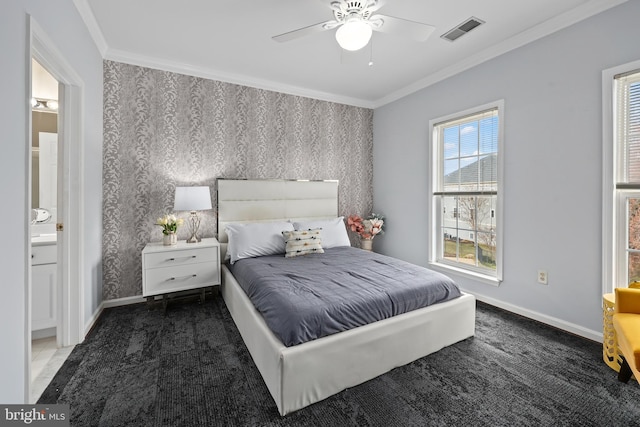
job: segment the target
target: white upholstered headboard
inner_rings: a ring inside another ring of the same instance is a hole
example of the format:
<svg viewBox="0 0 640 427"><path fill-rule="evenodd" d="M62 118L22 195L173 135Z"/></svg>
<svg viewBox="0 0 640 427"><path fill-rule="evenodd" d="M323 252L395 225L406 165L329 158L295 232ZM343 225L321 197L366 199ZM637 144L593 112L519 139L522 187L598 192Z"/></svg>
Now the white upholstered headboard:
<svg viewBox="0 0 640 427"><path fill-rule="evenodd" d="M228 241L225 229L226 224L241 222L251 222L334 218L338 216L338 180L318 181L296 180L249 180L225 179L219 178L217 182L218 226L218 240L222 245Z"/></svg>

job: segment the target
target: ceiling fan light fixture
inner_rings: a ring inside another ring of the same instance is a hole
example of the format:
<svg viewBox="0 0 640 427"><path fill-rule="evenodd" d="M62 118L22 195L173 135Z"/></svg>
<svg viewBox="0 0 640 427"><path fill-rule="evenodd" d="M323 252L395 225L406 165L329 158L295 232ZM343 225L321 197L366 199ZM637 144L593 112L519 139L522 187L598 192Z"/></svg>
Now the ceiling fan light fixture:
<svg viewBox="0 0 640 427"><path fill-rule="evenodd" d="M371 38L372 34L372 27L360 19L351 19L337 29L335 37L338 43L343 49L351 51L356 51L366 46Z"/></svg>

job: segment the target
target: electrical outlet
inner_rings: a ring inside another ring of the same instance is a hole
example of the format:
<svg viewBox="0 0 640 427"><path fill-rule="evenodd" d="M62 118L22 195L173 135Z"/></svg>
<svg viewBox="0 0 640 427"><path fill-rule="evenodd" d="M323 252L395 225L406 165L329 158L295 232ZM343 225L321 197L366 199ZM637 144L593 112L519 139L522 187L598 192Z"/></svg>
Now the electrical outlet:
<svg viewBox="0 0 640 427"><path fill-rule="evenodd" d="M537 273L538 280L537 278L538 283L546 285L548 284L548 280L547 271L545 270L538 270L538 275Z"/></svg>

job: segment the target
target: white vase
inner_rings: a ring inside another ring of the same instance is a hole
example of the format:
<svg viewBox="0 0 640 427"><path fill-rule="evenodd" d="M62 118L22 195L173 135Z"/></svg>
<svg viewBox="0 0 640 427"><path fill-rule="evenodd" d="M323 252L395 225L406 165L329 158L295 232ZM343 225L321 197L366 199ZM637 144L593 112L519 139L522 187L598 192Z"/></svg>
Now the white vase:
<svg viewBox="0 0 640 427"><path fill-rule="evenodd" d="M369 251L372 251L372 245L373 239L361 239L361 249Z"/></svg>
<svg viewBox="0 0 640 427"><path fill-rule="evenodd" d="M163 245L166 246L172 246L177 244L177 235L175 232L171 232L168 234L163 234Z"/></svg>

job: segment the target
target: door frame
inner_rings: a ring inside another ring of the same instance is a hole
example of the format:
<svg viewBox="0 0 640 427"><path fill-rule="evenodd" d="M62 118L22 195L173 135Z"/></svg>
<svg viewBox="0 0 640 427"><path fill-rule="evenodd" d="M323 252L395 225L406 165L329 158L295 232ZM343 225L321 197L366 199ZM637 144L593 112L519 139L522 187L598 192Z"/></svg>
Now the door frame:
<svg viewBox="0 0 640 427"><path fill-rule="evenodd" d="M63 151L57 155L63 164L58 185L58 208L61 214L58 219L64 226L64 232L57 232L58 264L58 303L57 342L58 346L68 346L77 344L84 339L84 291L82 283L84 259L84 167L83 132L84 127L83 106L84 86L82 80L49 37L32 16L29 16L29 51L27 68L29 76L26 100L31 100L32 58L36 59L59 83L59 100L58 137ZM28 275L26 320L27 330L27 400L30 392L31 334L31 302L32 288L30 270ZM28 201L24 215L29 218L31 195L31 163L29 160L28 174ZM28 113L29 142L31 140L32 118L30 107ZM31 158L31 144L25 144L29 159ZM28 221L27 237L31 235L31 226ZM27 256L31 256L31 244Z"/></svg>

